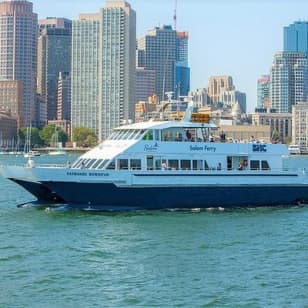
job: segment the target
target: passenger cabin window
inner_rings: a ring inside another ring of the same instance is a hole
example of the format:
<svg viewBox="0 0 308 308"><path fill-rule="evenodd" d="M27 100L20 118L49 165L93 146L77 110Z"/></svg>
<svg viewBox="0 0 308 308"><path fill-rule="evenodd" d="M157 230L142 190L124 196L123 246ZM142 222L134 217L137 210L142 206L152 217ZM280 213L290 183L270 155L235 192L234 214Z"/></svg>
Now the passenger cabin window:
<svg viewBox="0 0 308 308"><path fill-rule="evenodd" d="M191 161L193 162L193 170L203 170L203 161L201 160L195 160Z"/></svg>
<svg viewBox="0 0 308 308"><path fill-rule="evenodd" d="M168 167L172 170L178 170L179 168L179 161L177 160L168 160Z"/></svg>
<svg viewBox="0 0 308 308"><path fill-rule="evenodd" d="M119 159L118 162L118 166L120 170L124 170L122 169L127 170L128 168L128 159Z"/></svg>
<svg viewBox="0 0 308 308"><path fill-rule="evenodd" d="M191 161L189 160L181 160L180 163L181 169L184 170L190 170L191 168Z"/></svg>
<svg viewBox="0 0 308 308"><path fill-rule="evenodd" d="M91 167L91 169L96 169L96 167L104 160L101 159L100 159L96 160L96 161Z"/></svg>
<svg viewBox="0 0 308 308"><path fill-rule="evenodd" d="M110 170L114 170L115 168L115 162L113 159L109 164L106 169Z"/></svg>
<svg viewBox="0 0 308 308"><path fill-rule="evenodd" d="M143 140L153 140L153 131L152 130L148 130L145 135L144 134Z"/></svg>
<svg viewBox="0 0 308 308"><path fill-rule="evenodd" d="M253 170L259 170L260 168L260 161L258 160L251 160L250 163L250 169Z"/></svg>
<svg viewBox="0 0 308 308"><path fill-rule="evenodd" d="M261 169L264 170L270 170L270 167L267 161L262 160L261 163Z"/></svg>
<svg viewBox="0 0 308 308"><path fill-rule="evenodd" d="M134 170L141 170L141 160L139 159L131 159L130 162L130 168Z"/></svg>

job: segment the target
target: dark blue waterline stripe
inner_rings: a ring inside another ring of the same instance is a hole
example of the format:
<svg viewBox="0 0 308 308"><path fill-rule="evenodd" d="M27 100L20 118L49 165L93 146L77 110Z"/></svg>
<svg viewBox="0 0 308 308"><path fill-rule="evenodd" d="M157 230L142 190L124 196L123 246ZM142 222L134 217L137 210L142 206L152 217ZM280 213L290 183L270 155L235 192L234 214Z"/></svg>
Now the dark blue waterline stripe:
<svg viewBox="0 0 308 308"><path fill-rule="evenodd" d="M151 177L157 177L157 176L161 177L172 176L170 177L181 176L186 177L205 176L205 177L212 176L224 176L222 177L228 176L232 176L230 177L237 176L243 177L248 176L253 176L253 177L257 176L276 177L290 177L288 176L296 177L299 175L297 174L224 174L226 173L220 174L171 174L167 173L169 174L134 174L134 176Z"/></svg>

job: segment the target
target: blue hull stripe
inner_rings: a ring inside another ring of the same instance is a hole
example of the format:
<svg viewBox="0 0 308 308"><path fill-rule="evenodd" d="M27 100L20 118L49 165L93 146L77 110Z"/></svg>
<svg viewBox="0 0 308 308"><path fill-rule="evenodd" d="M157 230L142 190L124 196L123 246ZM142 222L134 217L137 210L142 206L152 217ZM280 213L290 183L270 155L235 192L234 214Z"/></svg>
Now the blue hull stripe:
<svg viewBox="0 0 308 308"><path fill-rule="evenodd" d="M249 185L212 186L152 187L117 187L113 184L91 183L47 182L41 184L37 183L18 181L14 181L20 185L37 197L39 201L46 202L65 203L69 204L73 207L82 208L93 206L98 209L104 209L107 207L119 208L123 207L127 208L152 209L177 208L198 208L221 207L227 208L238 207L276 206L285 205L289 205L308 202L308 185L295 185L291 186L275 185L257 185L253 186Z"/></svg>

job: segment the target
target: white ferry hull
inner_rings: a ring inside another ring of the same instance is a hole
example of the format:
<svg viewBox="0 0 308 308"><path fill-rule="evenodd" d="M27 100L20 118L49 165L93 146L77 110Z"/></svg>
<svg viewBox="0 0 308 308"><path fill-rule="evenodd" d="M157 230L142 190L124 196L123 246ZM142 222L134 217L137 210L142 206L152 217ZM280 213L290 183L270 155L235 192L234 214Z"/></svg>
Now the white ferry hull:
<svg viewBox="0 0 308 308"><path fill-rule="evenodd" d="M28 168L13 166L9 167L2 167L2 172L6 177L20 185L35 196L40 202L59 203L68 204L72 207L79 208L103 210L108 209L167 209L208 208L221 207L225 208L291 205L308 202L308 179L307 174L279 172L242 172L218 171L212 172L184 172L180 175L175 172L157 172L149 175L149 172L133 172L125 171L97 172L68 169Z"/></svg>

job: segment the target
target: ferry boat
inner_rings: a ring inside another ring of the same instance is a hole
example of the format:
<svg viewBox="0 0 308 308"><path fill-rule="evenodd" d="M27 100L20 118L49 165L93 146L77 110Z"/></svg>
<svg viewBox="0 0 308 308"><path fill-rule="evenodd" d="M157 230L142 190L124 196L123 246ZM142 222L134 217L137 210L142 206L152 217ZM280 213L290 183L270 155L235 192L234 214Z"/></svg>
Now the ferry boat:
<svg viewBox="0 0 308 308"><path fill-rule="evenodd" d="M283 163L283 157L288 155L288 148L283 144L260 143L253 141L245 143L239 142L230 142L217 138L217 127L210 123L198 123L190 121L192 110L189 109L182 121L151 121L127 125L116 128L108 139L81 156L69 166L39 165L30 160L23 166L0 166L0 173L6 178L18 184L28 191L41 202L70 205L70 207L93 210L126 209L169 209L250 207L291 205L308 202L308 178L306 170L288 170Z"/></svg>

